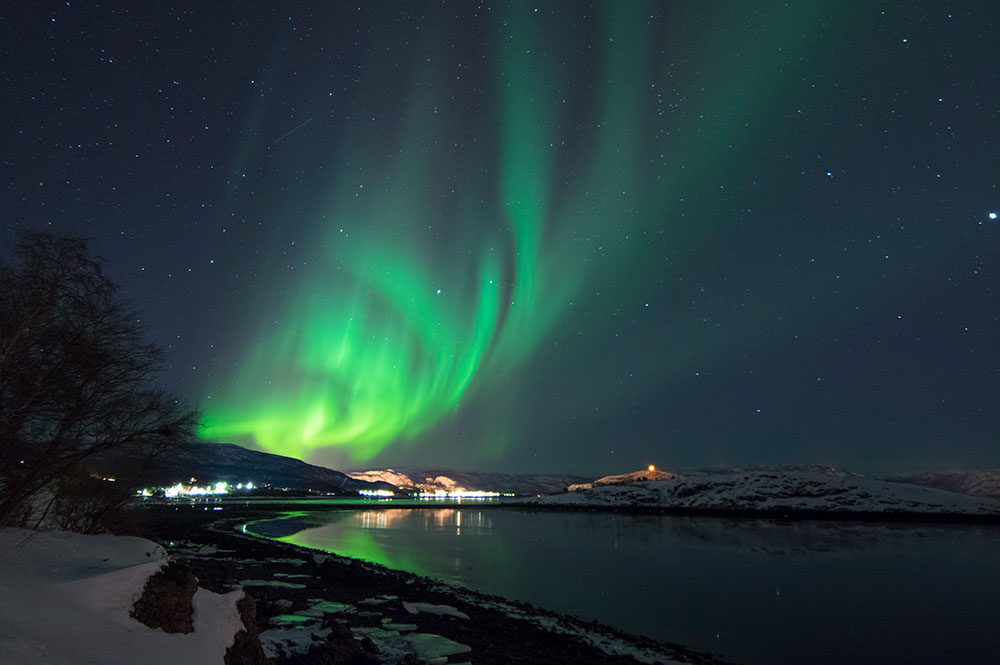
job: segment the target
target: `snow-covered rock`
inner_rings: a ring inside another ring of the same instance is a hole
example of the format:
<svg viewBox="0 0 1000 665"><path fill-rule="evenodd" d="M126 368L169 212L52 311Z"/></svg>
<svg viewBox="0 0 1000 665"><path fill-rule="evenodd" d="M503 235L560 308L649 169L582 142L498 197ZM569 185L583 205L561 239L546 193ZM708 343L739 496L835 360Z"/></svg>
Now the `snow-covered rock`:
<svg viewBox="0 0 1000 665"><path fill-rule="evenodd" d="M987 469L983 470L953 470L929 473L905 477L900 479L901 481L961 493L989 498L1000 499L1000 469Z"/></svg>
<svg viewBox="0 0 1000 665"><path fill-rule="evenodd" d="M348 471L348 475L353 479L376 483L387 483L400 488L433 492L440 490L453 491L457 489L491 491L521 495L543 494L563 491L569 484L589 482L591 478L568 474L511 474L495 472L476 472L447 469L418 468L414 467L397 467L392 468Z"/></svg>
<svg viewBox="0 0 1000 665"><path fill-rule="evenodd" d="M0 530L0 639L0 662L4 665L147 665L183 663L193 665L222 665L226 650L243 626L235 603L244 595L240 590L221 595L199 588L193 599L195 632L170 634L145 626L129 615L133 603L141 594L147 579L162 567L167 557L161 546L141 538L5 529Z"/></svg>
<svg viewBox="0 0 1000 665"><path fill-rule="evenodd" d="M682 510L769 513L782 514L798 512L811 513L951 514L989 516L1000 516L1000 501L976 497L904 483L874 479L821 467L781 467L685 474L662 480L638 482L622 485L604 485L567 493L533 499L530 503L552 506L607 507L648 507Z"/></svg>
<svg viewBox="0 0 1000 665"><path fill-rule="evenodd" d="M449 605L441 605L422 602L403 602L402 606L408 613L413 614L423 613L447 616L469 620L469 615Z"/></svg>
<svg viewBox="0 0 1000 665"><path fill-rule="evenodd" d="M653 468L629 473L607 476L603 477L588 483L574 484L568 487L568 491L577 491L585 489L590 489L597 486L630 484L635 482L659 480L667 480L673 478L675 474Z"/></svg>

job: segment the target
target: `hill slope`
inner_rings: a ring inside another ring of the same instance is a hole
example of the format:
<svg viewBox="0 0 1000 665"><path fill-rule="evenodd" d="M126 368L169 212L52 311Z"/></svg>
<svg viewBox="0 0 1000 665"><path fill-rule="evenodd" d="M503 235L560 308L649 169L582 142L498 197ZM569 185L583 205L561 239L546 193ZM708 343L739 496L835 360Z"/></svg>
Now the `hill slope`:
<svg viewBox="0 0 1000 665"><path fill-rule="evenodd" d="M224 481L232 484L252 482L257 486L269 485L273 487L305 490L310 489L317 492L352 492L362 489L393 489L385 484L373 484L352 478L339 471L309 464L297 459L247 449L230 443L188 443L170 454L159 457L147 464L142 453L127 457L117 452L114 456L98 457L86 462L91 471L100 475L130 479L139 477L145 486L170 486L179 482L188 483L193 477L200 485Z"/></svg>
<svg viewBox="0 0 1000 665"><path fill-rule="evenodd" d="M900 481L976 496L1000 499L1000 468L990 470L953 470L923 474L901 478Z"/></svg>
<svg viewBox="0 0 1000 665"><path fill-rule="evenodd" d="M520 495L545 494L565 491L567 487L575 483L587 482L589 478L566 474L511 474L492 472L476 472L414 467L396 467L390 468L347 472L352 478L374 482L379 481L390 483L401 488L412 488L431 492L439 490L452 491L456 489L490 491Z"/></svg>
<svg viewBox="0 0 1000 665"><path fill-rule="evenodd" d="M976 497L905 483L873 479L820 467L783 467L745 470L702 472L661 480L602 486L536 499L531 502L545 506L602 507L647 507L671 510L714 512L741 512L762 514L881 514L887 516L938 514L943 515L1000 516L1000 501Z"/></svg>

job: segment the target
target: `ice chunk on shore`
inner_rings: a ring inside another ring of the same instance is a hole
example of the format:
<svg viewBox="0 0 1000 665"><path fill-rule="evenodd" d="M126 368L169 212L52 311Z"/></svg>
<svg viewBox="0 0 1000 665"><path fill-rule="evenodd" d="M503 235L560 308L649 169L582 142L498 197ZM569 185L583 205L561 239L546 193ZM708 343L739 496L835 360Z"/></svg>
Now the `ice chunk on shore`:
<svg viewBox="0 0 1000 665"><path fill-rule="evenodd" d="M462 619L470 619L467 614L449 605L437 605L429 603L417 602L407 602L403 601L403 606L406 611L411 614L425 613L430 614L449 616Z"/></svg>
<svg viewBox="0 0 1000 665"><path fill-rule="evenodd" d="M247 579L239 582L240 585L250 587L263 587L267 586L284 588L299 589L306 588L306 584L295 583L276 580Z"/></svg>
<svg viewBox="0 0 1000 665"><path fill-rule="evenodd" d="M270 623L279 626L304 625L311 622L315 622L317 618L306 615L294 614L273 615L269 620Z"/></svg>
<svg viewBox="0 0 1000 665"><path fill-rule="evenodd" d="M315 644L326 639L332 631L328 628L317 629L315 625L298 625L294 626L275 628L264 631L259 634L265 655L270 659L277 659L280 655L304 654Z"/></svg>
<svg viewBox="0 0 1000 665"><path fill-rule="evenodd" d="M383 662L395 662L410 652L415 654L419 660L429 662L445 662L448 656L472 652L471 647L454 641L439 635L424 633L417 633L401 634L397 631L374 627L353 627L352 632L359 637L369 637L379 648Z"/></svg>
<svg viewBox="0 0 1000 665"><path fill-rule="evenodd" d="M311 617L321 617L326 614L354 612L354 607L349 604L330 601L317 600L307 609L295 613L299 615Z"/></svg>

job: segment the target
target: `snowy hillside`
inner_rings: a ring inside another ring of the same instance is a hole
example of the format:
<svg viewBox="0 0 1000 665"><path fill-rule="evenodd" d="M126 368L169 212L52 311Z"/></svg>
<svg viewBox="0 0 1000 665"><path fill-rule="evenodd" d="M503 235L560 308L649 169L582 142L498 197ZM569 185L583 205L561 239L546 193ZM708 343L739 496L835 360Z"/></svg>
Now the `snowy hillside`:
<svg viewBox="0 0 1000 665"><path fill-rule="evenodd" d="M649 469L629 473L606 476L589 483L581 483L568 486L569 491L576 491L585 489L589 489L596 486L615 485L624 485L636 482L659 480L666 480L675 477L675 474L650 467Z"/></svg>
<svg viewBox="0 0 1000 665"><path fill-rule="evenodd" d="M819 467L785 467L713 472L699 472L695 475L679 474L671 479L602 486L534 499L530 503L548 506L611 507L648 507L681 510L788 514L798 512L815 513L951 514L1000 516L1000 501L975 497L909 484L875 479Z"/></svg>
<svg viewBox="0 0 1000 665"><path fill-rule="evenodd" d="M194 596L194 632L171 634L145 626L129 615L134 601L140 596L147 579L164 565L166 554L159 544L135 537L88 536L64 532L35 532L19 529L0 529L0 593L0 663L7 665L145 665L184 663L188 665L220 665L237 632L244 629L235 604L244 594L239 590L222 595L199 588Z"/></svg>
<svg viewBox="0 0 1000 665"><path fill-rule="evenodd" d="M977 496L1000 499L1000 468L991 470L953 470L923 474L901 478L900 481L956 492Z"/></svg>
<svg viewBox="0 0 1000 665"><path fill-rule="evenodd" d="M520 495L542 494L563 491L572 484L587 482L590 478L565 474L511 474L491 472L472 472L441 469L406 467L352 471L347 473L351 478L371 482L385 482L404 489L416 489L432 492L439 490L452 491L456 489L490 491Z"/></svg>

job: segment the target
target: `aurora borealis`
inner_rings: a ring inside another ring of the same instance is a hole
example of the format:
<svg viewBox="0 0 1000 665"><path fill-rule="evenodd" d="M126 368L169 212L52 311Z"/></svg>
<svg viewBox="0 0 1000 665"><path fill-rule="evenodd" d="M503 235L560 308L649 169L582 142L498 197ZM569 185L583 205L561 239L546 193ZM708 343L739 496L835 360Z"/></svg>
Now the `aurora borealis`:
<svg viewBox="0 0 1000 665"><path fill-rule="evenodd" d="M246 3L234 8L50 5L46 10L4 9L8 90L2 244L24 227L88 234L170 358L167 386L205 411L203 435L339 468L414 464L513 470L611 473L646 466L816 462L863 469L990 464L998 450L997 243L996 121L1000 103L992 6L804 1L743 6L702 2L396 3Z"/></svg>
<svg viewBox="0 0 1000 665"><path fill-rule="evenodd" d="M639 101L628 68L641 67L649 44L626 11L610 14L598 23L609 39L631 44L627 50L605 49L596 68L610 78L597 84L600 113L607 127L581 132L565 131L558 72L546 71L546 62L530 55L544 46L531 12L487 28L498 37L490 50L495 90L484 92L497 106L476 124L496 124L494 145L486 156L455 149L446 166L435 161L460 118L428 119L429 109L447 108L448 97L423 90L412 103L416 111L403 113L399 156L370 166L383 189L364 203L343 209L346 191L333 198L327 207L330 228L320 235L320 248L302 272L300 292L274 332L261 340L238 373L237 389L214 404L207 418L207 438L250 435L267 450L305 456L314 448L344 445L357 460L367 460L392 442L417 436L461 407L463 397L490 386L528 359L592 277L587 238L599 234L607 219L617 219L618 232L642 233L634 213L622 215L629 189L642 184L633 173L638 163L656 158L639 140L644 116L652 111ZM579 143L578 152L592 154L582 171L568 185L573 192L564 203L553 192L561 149L568 142ZM438 176L468 168L485 172L461 188L470 201L441 210ZM422 224L419 220L437 220L444 230ZM257 377L277 377L265 387ZM591 195L611 186L613 193ZM348 154L364 154L360 145ZM625 268L608 263L617 274ZM332 184L352 178L342 174Z"/></svg>

